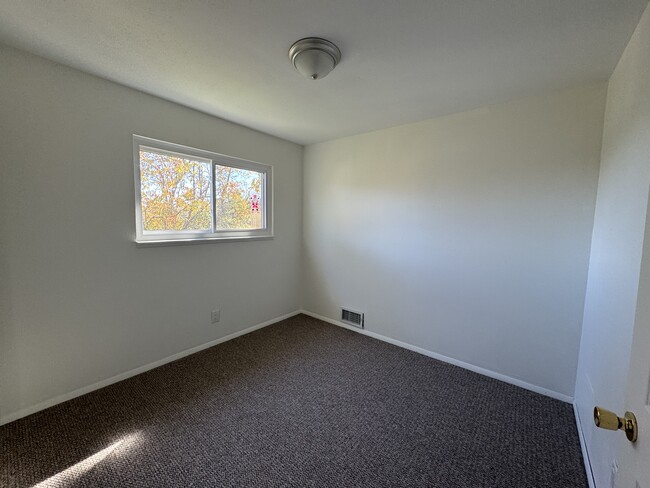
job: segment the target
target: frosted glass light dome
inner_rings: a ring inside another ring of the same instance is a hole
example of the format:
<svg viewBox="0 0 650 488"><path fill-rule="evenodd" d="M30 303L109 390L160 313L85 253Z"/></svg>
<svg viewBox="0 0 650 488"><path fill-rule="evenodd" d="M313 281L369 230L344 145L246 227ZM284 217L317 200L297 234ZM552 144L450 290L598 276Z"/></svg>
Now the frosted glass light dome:
<svg viewBox="0 0 650 488"><path fill-rule="evenodd" d="M321 79L331 72L341 59L341 53L337 46L327 40L319 38L312 37L302 39L294 43L289 50L289 57L296 70L304 76L313 80Z"/></svg>

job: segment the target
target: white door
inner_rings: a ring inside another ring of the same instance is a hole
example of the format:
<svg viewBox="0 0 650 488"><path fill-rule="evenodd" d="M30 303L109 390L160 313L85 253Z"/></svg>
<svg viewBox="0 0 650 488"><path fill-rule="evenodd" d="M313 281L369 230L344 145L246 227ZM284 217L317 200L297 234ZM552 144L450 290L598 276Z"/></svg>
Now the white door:
<svg viewBox="0 0 650 488"><path fill-rule="evenodd" d="M627 380L626 410L633 412L637 419L639 431L637 440L634 444L630 442L622 435L616 440L621 443L618 458L619 470L617 488L650 488L650 205L646 220L645 235L639 285L630 367Z"/></svg>

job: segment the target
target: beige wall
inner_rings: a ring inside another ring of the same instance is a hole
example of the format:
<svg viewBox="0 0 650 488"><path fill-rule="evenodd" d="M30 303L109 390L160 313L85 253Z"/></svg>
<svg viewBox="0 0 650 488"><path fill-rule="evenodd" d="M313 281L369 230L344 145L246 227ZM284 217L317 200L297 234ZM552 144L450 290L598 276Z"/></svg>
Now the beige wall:
<svg viewBox="0 0 650 488"><path fill-rule="evenodd" d="M0 358L0 419L9 419L43 401L299 309L300 303L302 147L215 118L0 45ZM136 248L134 241L134 197L132 139L134 133L274 165L275 235L274 240L146 248ZM221 307L221 323L210 324L210 311Z"/></svg>
<svg viewBox="0 0 650 488"><path fill-rule="evenodd" d="M599 164L606 85L598 84L310 146L305 149L304 188L304 309L322 316L339 319L341 305L365 312L368 330L509 378L565 399L573 397Z"/></svg>

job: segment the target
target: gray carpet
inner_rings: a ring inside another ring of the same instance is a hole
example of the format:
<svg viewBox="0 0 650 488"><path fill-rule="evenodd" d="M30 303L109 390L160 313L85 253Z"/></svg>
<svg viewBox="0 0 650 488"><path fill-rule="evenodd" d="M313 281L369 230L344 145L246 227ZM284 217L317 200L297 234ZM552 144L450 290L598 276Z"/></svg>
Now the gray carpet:
<svg viewBox="0 0 650 488"><path fill-rule="evenodd" d="M301 315L0 427L0 485L9 487L46 486L123 487L250 487L254 486L339 487L587 487L572 410L572 406Z"/></svg>

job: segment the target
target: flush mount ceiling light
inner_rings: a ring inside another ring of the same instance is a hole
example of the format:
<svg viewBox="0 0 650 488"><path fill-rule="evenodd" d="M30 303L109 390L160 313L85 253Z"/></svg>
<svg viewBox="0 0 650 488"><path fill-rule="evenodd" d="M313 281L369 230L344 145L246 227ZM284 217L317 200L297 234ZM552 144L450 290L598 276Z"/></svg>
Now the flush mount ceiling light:
<svg viewBox="0 0 650 488"><path fill-rule="evenodd" d="M330 41L321 38L313 37L297 40L289 50L289 57L296 70L306 77L315 80L325 77L339 62L341 57L341 53L338 47Z"/></svg>

